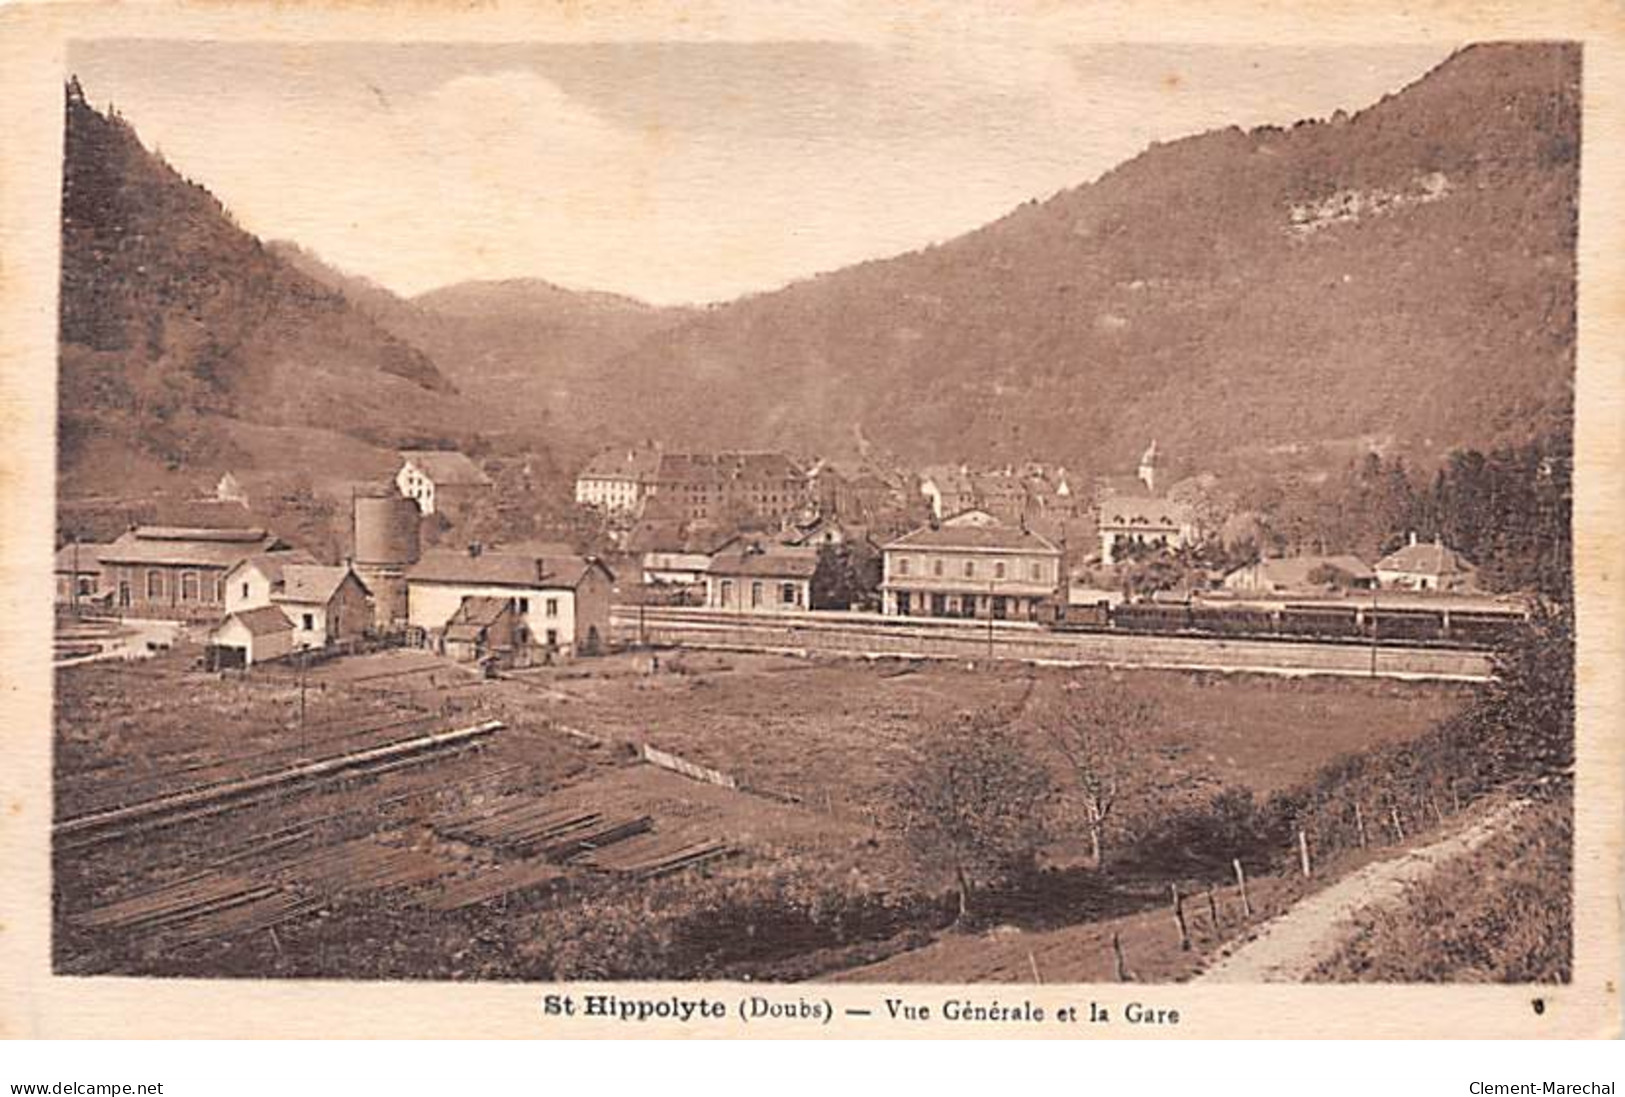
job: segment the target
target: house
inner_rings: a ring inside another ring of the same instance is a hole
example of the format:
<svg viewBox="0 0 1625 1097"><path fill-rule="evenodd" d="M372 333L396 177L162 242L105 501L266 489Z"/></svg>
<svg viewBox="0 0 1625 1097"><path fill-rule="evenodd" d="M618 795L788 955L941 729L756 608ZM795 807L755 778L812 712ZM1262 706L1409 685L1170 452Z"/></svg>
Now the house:
<svg viewBox="0 0 1625 1097"><path fill-rule="evenodd" d="M568 658L602 651L609 640L610 593L615 578L597 558L572 555L546 556L528 553L485 551L475 545L465 552L444 550L428 552L406 571L408 623L439 642L468 597L508 598L515 610L515 659L523 663L535 656Z"/></svg>
<svg viewBox="0 0 1625 1097"><path fill-rule="evenodd" d="M1459 553L1436 540L1431 543L1419 543L1414 532L1408 544L1378 561L1375 568L1377 582L1381 587L1427 591L1457 591L1471 589L1474 585L1474 569Z"/></svg>
<svg viewBox="0 0 1625 1097"><path fill-rule="evenodd" d="M71 542L57 551L54 564L55 600L58 604L75 605L96 601L104 595L103 573L100 555L107 545L92 543Z"/></svg>
<svg viewBox="0 0 1625 1097"><path fill-rule="evenodd" d="M235 475L231 471L226 471L217 482L214 491L214 500L221 503L234 503L246 508L250 505L249 497L245 488Z"/></svg>
<svg viewBox="0 0 1625 1097"><path fill-rule="evenodd" d="M712 560L706 575L706 605L710 608L756 613L804 612L811 607L811 581L818 564L817 551L809 548L754 542L722 549Z"/></svg>
<svg viewBox="0 0 1625 1097"><path fill-rule="evenodd" d="M368 590L351 568L308 564L283 565L281 582L271 595L272 603L280 607L296 627L295 646L302 648L318 648L333 642L361 637L372 623L372 610Z"/></svg>
<svg viewBox="0 0 1625 1097"><path fill-rule="evenodd" d="M1136 495L1111 493L1100 502L1097 523L1101 561L1107 565L1116 563L1124 545L1131 544L1167 547L1175 549L1191 545L1195 539L1195 520L1189 505L1153 495Z"/></svg>
<svg viewBox="0 0 1625 1097"><path fill-rule="evenodd" d="M777 521L798 511L809 502L806 475L783 453L754 451L711 454L662 453L654 479L645 494L645 514L652 517L683 522L708 521L726 523L752 520Z"/></svg>
<svg viewBox="0 0 1625 1097"><path fill-rule="evenodd" d="M287 548L277 538L260 528L209 528L146 526L134 528L100 550L104 589L112 593L113 606L125 615L199 620L218 618L225 607L225 576L234 566L247 557Z"/></svg>
<svg viewBox="0 0 1625 1097"><path fill-rule="evenodd" d="M577 503L598 508L610 513L635 514L640 510L645 495L656 477L659 467L660 455L658 449L643 447L606 450L593 458L577 477L575 485L575 499Z"/></svg>
<svg viewBox="0 0 1625 1097"><path fill-rule="evenodd" d="M698 588L702 586L713 555L735 538L712 524L686 526L682 523L667 521L641 523L628 539L627 551L638 559L640 580L645 585L662 585Z"/></svg>
<svg viewBox="0 0 1625 1097"><path fill-rule="evenodd" d="M781 543L792 546L819 548L861 543L869 538L868 529L864 526L827 514L803 525L789 527L780 536Z"/></svg>
<svg viewBox="0 0 1625 1097"><path fill-rule="evenodd" d="M1235 569L1224 576L1221 583L1224 589L1246 594L1308 594L1333 589L1370 589L1375 583L1375 574L1368 564L1353 555L1313 556L1262 559Z"/></svg>
<svg viewBox="0 0 1625 1097"><path fill-rule="evenodd" d="M209 669L223 669L248 666L285 656L294 651L294 624L278 606L261 606L228 614L212 629L205 657Z"/></svg>
<svg viewBox="0 0 1625 1097"><path fill-rule="evenodd" d="M445 627L442 639L445 653L458 662L469 662L492 658L512 662L520 648L519 640L522 630L515 602L511 597L469 596L464 599Z"/></svg>
<svg viewBox="0 0 1625 1097"><path fill-rule="evenodd" d="M886 615L1033 619L1041 602L1056 597L1062 586L1062 552L1052 542L1033 532L1001 523L985 511L967 511L936 527L921 527L883 546L882 610Z"/></svg>
<svg viewBox="0 0 1625 1097"><path fill-rule="evenodd" d="M468 506L491 493L493 485L489 477L468 457L457 451L409 450L401 452L402 464L394 477L399 493L417 502L421 514L441 514L453 519L466 512Z"/></svg>
<svg viewBox="0 0 1625 1097"><path fill-rule="evenodd" d="M225 575L224 612L229 614L273 604L272 595L281 588L283 581L283 567L287 564L317 564L315 558L303 550L293 549L248 556L237 562Z"/></svg>

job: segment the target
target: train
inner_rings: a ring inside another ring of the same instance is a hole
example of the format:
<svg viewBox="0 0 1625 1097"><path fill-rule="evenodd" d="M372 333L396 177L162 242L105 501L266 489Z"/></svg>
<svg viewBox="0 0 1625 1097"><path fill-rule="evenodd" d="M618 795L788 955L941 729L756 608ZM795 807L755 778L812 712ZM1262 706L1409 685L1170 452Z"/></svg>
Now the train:
<svg viewBox="0 0 1625 1097"><path fill-rule="evenodd" d="M1387 605L1341 601L1232 602L1194 599L1178 602L1142 601L1113 605L1105 601L1077 604L1047 602L1040 605L1036 621L1054 631L1107 632L1245 638L1271 638L1484 649L1496 648L1515 636L1529 621L1529 608L1515 603L1478 602L1457 606L1434 603Z"/></svg>

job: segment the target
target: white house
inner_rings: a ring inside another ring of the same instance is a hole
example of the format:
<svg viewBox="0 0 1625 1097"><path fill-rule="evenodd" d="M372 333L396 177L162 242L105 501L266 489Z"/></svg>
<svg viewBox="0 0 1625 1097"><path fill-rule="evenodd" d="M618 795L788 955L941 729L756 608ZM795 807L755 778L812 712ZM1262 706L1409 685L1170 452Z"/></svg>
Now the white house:
<svg viewBox="0 0 1625 1097"><path fill-rule="evenodd" d="M226 572L224 580L225 593L224 610L229 614L273 604L272 596L283 584L283 568L288 564L313 565L317 560L302 549L277 552L256 554L243 559Z"/></svg>
<svg viewBox="0 0 1625 1097"><path fill-rule="evenodd" d="M397 487L402 495L414 500L423 514L456 513L473 501L489 493L493 487L490 478L465 455L456 451L407 450L401 452L402 464L395 477Z"/></svg>
<svg viewBox="0 0 1625 1097"><path fill-rule="evenodd" d="M575 485L575 502L609 511L628 514L637 512L650 485L654 480L659 467L660 455L658 450L646 448L611 449L595 456L577 477Z"/></svg>
<svg viewBox="0 0 1625 1097"><path fill-rule="evenodd" d="M541 555L473 549L468 552L438 551L427 553L406 572L408 623L440 641L447 627L469 598L508 598L517 612L518 646L565 658L602 651L609 641L610 592L615 578L595 557Z"/></svg>
<svg viewBox="0 0 1625 1097"><path fill-rule="evenodd" d="M244 667L286 655L294 650L294 625L280 607L267 605L228 614L211 632L208 661L212 668Z"/></svg>
<svg viewBox="0 0 1625 1097"><path fill-rule="evenodd" d="M1453 591L1471 589L1474 584L1474 569L1459 553L1436 540L1431 543L1419 543L1413 532L1410 543L1380 560L1375 566L1377 581L1381 587L1418 590Z"/></svg>
<svg viewBox="0 0 1625 1097"><path fill-rule="evenodd" d="M1115 563L1123 545L1131 543L1176 549L1193 543L1195 539L1195 518L1189 506L1163 497L1112 493L1101 502L1097 524L1101 547L1101 562L1108 565Z"/></svg>

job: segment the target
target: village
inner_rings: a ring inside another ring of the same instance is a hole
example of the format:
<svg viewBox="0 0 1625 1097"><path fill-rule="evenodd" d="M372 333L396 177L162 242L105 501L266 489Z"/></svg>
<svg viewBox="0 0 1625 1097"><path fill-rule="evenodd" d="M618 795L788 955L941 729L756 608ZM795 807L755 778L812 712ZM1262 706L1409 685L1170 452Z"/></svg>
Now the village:
<svg viewBox="0 0 1625 1097"><path fill-rule="evenodd" d="M253 523L247 494L230 471L216 482L205 525L136 525L107 543L72 540L56 552L56 599L67 623L59 646L66 660L83 660L119 648L118 638L172 622L203 645L206 666L222 670L390 644L430 649L456 662L494 668L546 664L604 654L627 638L614 627L633 607L694 607L744 616L824 613L1057 624L1140 603L1321 611L1299 634L1337 635L1336 608L1345 609L1344 635L1367 636L1378 624L1359 615L1385 593L1390 612L1409 614L1388 636L1415 639L1418 616L1483 625L1526 615L1525 598L1480 593L1471 562L1441 541L1419 542L1415 534L1375 561L1342 554L1261 555L1246 516L1204 513L1200 478L1163 486L1155 442L1134 474L1074 484L1065 469L1034 462L1021 469L924 468L915 473L821 460L802 466L780 452L672 453L654 447L607 450L584 465L574 483L574 500L596 532L597 553L571 543L469 537L463 520L477 509L505 509L494 479L459 451L407 451L392 482L352 485L343 559L325 559ZM1176 626L1163 616L1139 623L1142 630Z"/></svg>

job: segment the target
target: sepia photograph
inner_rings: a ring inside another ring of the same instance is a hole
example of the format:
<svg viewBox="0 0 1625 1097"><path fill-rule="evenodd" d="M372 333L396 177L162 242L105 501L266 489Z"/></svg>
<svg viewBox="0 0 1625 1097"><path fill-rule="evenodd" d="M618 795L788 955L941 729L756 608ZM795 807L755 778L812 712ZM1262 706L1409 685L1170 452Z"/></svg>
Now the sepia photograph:
<svg viewBox="0 0 1625 1097"><path fill-rule="evenodd" d="M663 984L682 1022L716 983L737 1020L1033 1022L1043 988L1095 985L1114 1026L1178 1026L1180 986L1510 986L1531 1023L1577 979L1578 737L1577 429L1588 43L1579 37L1189 40L1024 33L1001 22L987 33L523 38L69 34L57 70L54 454L49 698L48 961L52 981L192 985L532 985L537 1012L645 1020L630 984ZM1617 758L1618 715L1591 728Z"/></svg>

